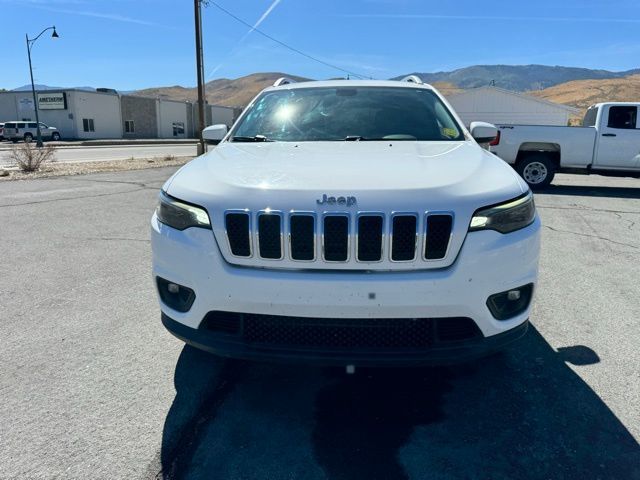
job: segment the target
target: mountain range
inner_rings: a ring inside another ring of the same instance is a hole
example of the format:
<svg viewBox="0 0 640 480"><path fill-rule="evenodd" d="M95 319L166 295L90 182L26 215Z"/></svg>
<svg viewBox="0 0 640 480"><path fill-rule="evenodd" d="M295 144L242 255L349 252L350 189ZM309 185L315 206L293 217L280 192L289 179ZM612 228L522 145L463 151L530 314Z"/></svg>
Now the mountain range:
<svg viewBox="0 0 640 480"><path fill-rule="evenodd" d="M398 79L410 74L418 75L427 83L433 84L446 95L465 89L491 85L515 91L526 92L541 98L582 108L599 101L623 101L640 100L640 68L619 72L572 67L537 65L476 65L446 72L415 72L393 78ZM206 83L205 89L207 101L211 104L238 107L245 106L259 91L272 84L280 77L288 77L298 81L309 80L303 77L280 72L261 72L234 79L217 79ZM183 101L197 101L197 88L177 85L165 87L155 87L129 92L119 92L135 95L157 97ZM36 89L43 90L60 88L37 84ZM30 90L30 84L13 90ZM75 87L84 90L96 90L91 87Z"/></svg>
<svg viewBox="0 0 640 480"><path fill-rule="evenodd" d="M621 78L640 73L640 68L621 72L572 67L537 65L477 65L446 72L426 73L412 72L417 75L426 83L443 82L449 82L462 89L474 88L492 84L498 87L514 91L521 91L542 90L565 82L579 80L592 80ZM400 76L395 79L404 77Z"/></svg>

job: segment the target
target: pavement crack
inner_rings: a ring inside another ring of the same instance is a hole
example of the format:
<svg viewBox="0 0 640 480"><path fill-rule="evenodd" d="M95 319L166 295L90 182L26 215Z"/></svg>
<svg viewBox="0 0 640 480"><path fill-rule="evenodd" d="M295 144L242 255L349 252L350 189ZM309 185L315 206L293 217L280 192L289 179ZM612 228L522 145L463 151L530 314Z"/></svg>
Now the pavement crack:
<svg viewBox="0 0 640 480"><path fill-rule="evenodd" d="M622 210L602 209L590 208L577 206L575 207L566 207L554 206L542 205L536 204L536 208L541 209L569 210L577 211L598 212L620 214L625 214L640 215L640 211L628 211Z"/></svg>
<svg viewBox="0 0 640 480"><path fill-rule="evenodd" d="M46 199L35 201L19 203L11 204L4 204L0 205L0 208L16 207L20 206L33 205L45 203L50 203L62 201L68 201L73 200L95 198L111 196L115 195L126 194L136 192L146 188L137 188L130 190L122 191L88 195L80 196Z"/></svg>
<svg viewBox="0 0 640 480"><path fill-rule="evenodd" d="M90 179L86 178L70 178L67 180L76 181L86 181L98 183L118 184L131 185L138 186L145 189L159 189L160 187L155 186L151 186L144 182L127 181L117 180Z"/></svg>
<svg viewBox="0 0 640 480"><path fill-rule="evenodd" d="M640 246L635 245L622 242L618 242L609 238L598 235L594 235L583 233L565 230L559 229L546 225L544 227L555 232L560 233L571 234L573 235L594 238L608 242L618 245L629 247L636 249L640 249Z"/></svg>
<svg viewBox="0 0 640 480"><path fill-rule="evenodd" d="M124 237L83 237L82 240L95 241L126 241L139 242L150 243L149 239L132 238Z"/></svg>

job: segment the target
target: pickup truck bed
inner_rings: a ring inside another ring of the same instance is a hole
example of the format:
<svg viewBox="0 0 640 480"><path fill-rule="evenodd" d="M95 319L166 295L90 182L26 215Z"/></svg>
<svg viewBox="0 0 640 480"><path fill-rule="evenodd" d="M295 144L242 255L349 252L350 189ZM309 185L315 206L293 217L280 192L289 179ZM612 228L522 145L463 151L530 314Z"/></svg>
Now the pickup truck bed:
<svg viewBox="0 0 640 480"><path fill-rule="evenodd" d="M520 152L537 152L542 151L562 153L562 167L569 167L584 168L593 162L593 152L596 136L596 130L592 127L575 127L531 125L497 125L501 133L501 139L499 145L493 147L492 151L509 163L515 164Z"/></svg>

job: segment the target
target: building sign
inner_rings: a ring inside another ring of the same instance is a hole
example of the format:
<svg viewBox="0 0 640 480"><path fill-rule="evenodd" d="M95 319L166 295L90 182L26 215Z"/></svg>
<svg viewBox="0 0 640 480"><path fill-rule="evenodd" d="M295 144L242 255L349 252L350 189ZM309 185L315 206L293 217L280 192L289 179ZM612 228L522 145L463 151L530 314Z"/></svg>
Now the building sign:
<svg viewBox="0 0 640 480"><path fill-rule="evenodd" d="M67 108L66 99L66 94L63 92L57 92L53 93L37 93L38 107L41 110L63 110Z"/></svg>

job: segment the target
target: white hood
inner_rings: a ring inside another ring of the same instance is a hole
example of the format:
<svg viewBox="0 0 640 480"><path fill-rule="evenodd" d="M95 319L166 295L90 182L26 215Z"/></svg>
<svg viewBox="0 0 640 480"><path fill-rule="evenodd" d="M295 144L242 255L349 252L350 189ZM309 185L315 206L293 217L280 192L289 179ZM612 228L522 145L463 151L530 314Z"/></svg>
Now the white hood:
<svg viewBox="0 0 640 480"><path fill-rule="evenodd" d="M394 202L402 202L403 193L429 193L430 200L480 196L485 202L488 196L503 201L525 192L527 188L514 171L501 160L470 142L374 142L231 143L227 141L209 153L192 161L180 170L168 188L168 194L196 203L201 200L223 199L227 203L236 198L259 197L262 202L272 203L285 194L287 202L310 202L324 194L358 196L358 208L380 208L384 205L362 205L364 200L390 196ZM416 208L416 198L411 196L412 207Z"/></svg>

